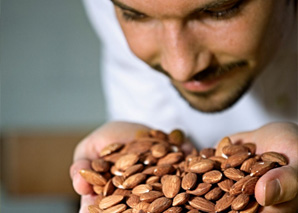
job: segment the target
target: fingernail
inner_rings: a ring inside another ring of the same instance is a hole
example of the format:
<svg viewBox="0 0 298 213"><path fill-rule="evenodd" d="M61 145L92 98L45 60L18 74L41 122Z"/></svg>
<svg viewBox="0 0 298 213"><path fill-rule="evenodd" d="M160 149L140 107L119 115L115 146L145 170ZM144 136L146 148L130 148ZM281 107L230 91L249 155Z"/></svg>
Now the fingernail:
<svg viewBox="0 0 298 213"><path fill-rule="evenodd" d="M265 204L263 205L267 206L270 205L275 204L275 202L279 200L280 195L281 191L281 187L279 179L275 179L268 182L267 183L265 187Z"/></svg>

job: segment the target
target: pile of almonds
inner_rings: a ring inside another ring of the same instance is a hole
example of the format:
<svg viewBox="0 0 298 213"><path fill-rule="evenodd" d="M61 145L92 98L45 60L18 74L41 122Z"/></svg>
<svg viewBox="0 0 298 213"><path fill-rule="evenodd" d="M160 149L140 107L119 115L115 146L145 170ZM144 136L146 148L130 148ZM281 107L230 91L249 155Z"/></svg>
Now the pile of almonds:
<svg viewBox="0 0 298 213"><path fill-rule="evenodd" d="M116 143L106 146L100 153L99 158L92 161L92 169L79 171L85 180L92 185L97 197L94 205L89 206L89 213L116 213L120 212L127 213L158 213L162 212L171 213L187 212L191 213L206 212L243 212L247 213L256 212L259 206L254 197L254 189L259 178L269 170L279 166L287 165L287 159L281 154L274 152L267 152L256 156L256 145L252 143L245 143L241 145L232 144L228 137L223 138L216 149L206 148L200 151L194 150L186 156L180 147L185 141L184 133L179 130L173 130L169 135L159 130L152 130L148 132L139 132L134 140L127 144Z"/></svg>

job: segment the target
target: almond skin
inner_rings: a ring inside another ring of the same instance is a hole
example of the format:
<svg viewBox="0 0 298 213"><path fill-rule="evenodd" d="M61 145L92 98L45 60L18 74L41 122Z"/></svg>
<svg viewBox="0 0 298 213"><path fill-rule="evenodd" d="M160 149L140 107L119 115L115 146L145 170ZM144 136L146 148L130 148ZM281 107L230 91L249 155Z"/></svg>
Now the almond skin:
<svg viewBox="0 0 298 213"><path fill-rule="evenodd" d="M206 194L205 195L204 197L208 200L217 200L222 196L223 192L220 188L221 187L215 187Z"/></svg>
<svg viewBox="0 0 298 213"><path fill-rule="evenodd" d="M197 195L195 196L200 196L205 194L209 191L212 186L211 184L207 183L201 183L199 184L198 184L197 188L193 190L188 190L186 191L188 194Z"/></svg>
<svg viewBox="0 0 298 213"><path fill-rule="evenodd" d="M233 201L231 205L231 208L234 210L241 210L245 208L249 202L250 198L249 195L245 194L241 194L237 196Z"/></svg>
<svg viewBox="0 0 298 213"><path fill-rule="evenodd" d="M224 173L224 174L226 177L235 181L237 181L241 179L245 176L243 172L238 169L233 168L229 168L225 170Z"/></svg>
<svg viewBox="0 0 298 213"><path fill-rule="evenodd" d="M163 177L162 177L161 181L162 185L162 191L167 198L172 198L176 196L180 190L181 181L180 177L179 177L175 175L167 175Z"/></svg>
<svg viewBox="0 0 298 213"><path fill-rule="evenodd" d="M217 183L221 180L223 176L221 172L217 170L211 170L213 171L206 172L202 177L202 179L204 183L208 183L212 184Z"/></svg>
<svg viewBox="0 0 298 213"><path fill-rule="evenodd" d="M99 172L106 172L110 169L110 165L109 162L108 162L103 159L99 158L100 159L96 159L92 160L91 166L94 171Z"/></svg>
<svg viewBox="0 0 298 213"><path fill-rule="evenodd" d="M171 131L168 137L170 143L178 146L182 145L185 139L185 135L184 135L183 131L180 130L180 129L176 129L172 131Z"/></svg>
<svg viewBox="0 0 298 213"><path fill-rule="evenodd" d="M266 152L261 155L261 159L264 161L275 162L282 166L284 166L288 164L288 161L286 157L281 154L280 154L276 152Z"/></svg>
<svg viewBox="0 0 298 213"><path fill-rule="evenodd" d="M152 155L156 158L160 158L165 156L168 152L169 150L169 146L167 146L163 143L159 143L157 144L153 146L152 145L151 151Z"/></svg>
<svg viewBox="0 0 298 213"><path fill-rule="evenodd" d="M193 199L189 201L189 204L193 207L199 210L201 210L207 212L214 212L215 210L215 206L213 202L212 204L212 202L205 199L201 197L197 197L193 198Z"/></svg>
<svg viewBox="0 0 298 213"><path fill-rule="evenodd" d="M171 199L164 197L160 197L155 200L149 205L148 210L147 208L148 213L160 213L164 211L171 206L172 202Z"/></svg>
<svg viewBox="0 0 298 213"><path fill-rule="evenodd" d="M153 189L151 185L147 184L142 184L138 185L132 189L132 194L134 194L140 196L142 194L146 193L150 191L152 191L152 189Z"/></svg>
<svg viewBox="0 0 298 213"><path fill-rule="evenodd" d="M145 181L146 177L146 174L140 173L136 173L138 174L135 174L127 178L123 183L123 185L122 183L124 189L131 189L133 188L144 181Z"/></svg>
<svg viewBox="0 0 298 213"><path fill-rule="evenodd" d="M192 189L195 185L197 181L197 175L194 173L190 172L188 173L184 176L182 180L182 184L181 186L184 190L188 190Z"/></svg>
<svg viewBox="0 0 298 213"><path fill-rule="evenodd" d="M101 150L100 155L102 157L110 154L120 149L124 146L124 144L118 143L115 143L108 145Z"/></svg>
<svg viewBox="0 0 298 213"><path fill-rule="evenodd" d="M217 201L216 200L215 210L216 212L220 212L225 210L229 208L230 207L232 203L235 198L235 196L228 194L230 193L225 193L223 197Z"/></svg>
<svg viewBox="0 0 298 213"><path fill-rule="evenodd" d="M99 204L100 209L106 209L115 205L119 203L123 200L124 196L120 195L111 195L109 196L108 196L102 199Z"/></svg>
<svg viewBox="0 0 298 213"><path fill-rule="evenodd" d="M225 137L221 139L217 146L217 148L215 152L215 156L220 156L226 158L226 155L224 155L222 150L223 148L224 147L232 144L231 139L229 137Z"/></svg>
<svg viewBox="0 0 298 213"><path fill-rule="evenodd" d="M201 159L201 160L197 162L192 164L189 168L190 171L192 172L201 174L212 170L214 167L214 162L212 160L206 159Z"/></svg>
<svg viewBox="0 0 298 213"><path fill-rule="evenodd" d="M245 152L240 152L235 154L231 156L222 164L221 163L221 167L222 169L226 169L228 168L240 166L248 157L249 159L250 154L251 153L247 152L243 151Z"/></svg>
<svg viewBox="0 0 298 213"><path fill-rule="evenodd" d="M113 206L103 211L102 213L118 213L122 212L127 208L125 204L117 204L119 205Z"/></svg>
<svg viewBox="0 0 298 213"><path fill-rule="evenodd" d="M176 195L173 200L173 204L172 204L173 206L182 205L184 204L189 200L190 196L190 195L184 192L181 193Z"/></svg>
<svg viewBox="0 0 298 213"><path fill-rule="evenodd" d="M275 162L265 161L267 162L257 162L252 166L250 175L253 176L261 176L263 175L268 171L274 168L276 164Z"/></svg>
<svg viewBox="0 0 298 213"><path fill-rule="evenodd" d="M228 192L229 192L231 188L234 184L234 183L231 179L227 179L225 180L224 180L218 183L218 185L223 191Z"/></svg>
<svg viewBox="0 0 298 213"><path fill-rule="evenodd" d="M118 159L116 163L115 164L116 168L120 170L124 171L133 165L139 160L139 156L136 154L129 154L125 155Z"/></svg>
<svg viewBox="0 0 298 213"><path fill-rule="evenodd" d="M95 185L104 186L107 182L107 181L103 176L92 170L85 169L85 170L83 169L81 170L80 171L80 175L89 183L93 185Z"/></svg>
<svg viewBox="0 0 298 213"><path fill-rule="evenodd" d="M149 191L151 192L145 193L140 195L140 200L146 202L150 203L151 202L152 202L158 198L163 196L163 193L159 191Z"/></svg>

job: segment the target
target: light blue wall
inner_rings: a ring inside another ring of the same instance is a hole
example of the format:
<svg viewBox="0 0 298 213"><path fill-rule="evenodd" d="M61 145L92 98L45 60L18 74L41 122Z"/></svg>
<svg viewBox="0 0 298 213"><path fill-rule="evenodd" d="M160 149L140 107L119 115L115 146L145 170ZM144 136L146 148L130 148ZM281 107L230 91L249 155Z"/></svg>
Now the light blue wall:
<svg viewBox="0 0 298 213"><path fill-rule="evenodd" d="M1 0L0 33L0 39L1 101L1 128L68 128L85 126L90 127L96 126L104 121L105 115L103 98L100 85L99 58L99 42L89 23L82 4L81 0Z"/></svg>

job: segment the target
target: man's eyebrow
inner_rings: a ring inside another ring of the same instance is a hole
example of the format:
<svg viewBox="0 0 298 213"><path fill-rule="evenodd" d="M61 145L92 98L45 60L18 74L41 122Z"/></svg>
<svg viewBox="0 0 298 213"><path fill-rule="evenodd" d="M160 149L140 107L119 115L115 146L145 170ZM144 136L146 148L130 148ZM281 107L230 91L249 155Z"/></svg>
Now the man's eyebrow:
<svg viewBox="0 0 298 213"><path fill-rule="evenodd" d="M210 9L214 9L219 8L223 6L224 6L229 3L232 4L232 3L237 4L241 1L244 1L242 0L217 0L207 3L204 5L191 11L190 15L191 14L195 14L195 13Z"/></svg>
<svg viewBox="0 0 298 213"><path fill-rule="evenodd" d="M138 11L133 8L130 7L117 0L111 0L112 3L116 6L117 6L122 9L125 10L135 13L140 14L145 14L143 13Z"/></svg>

